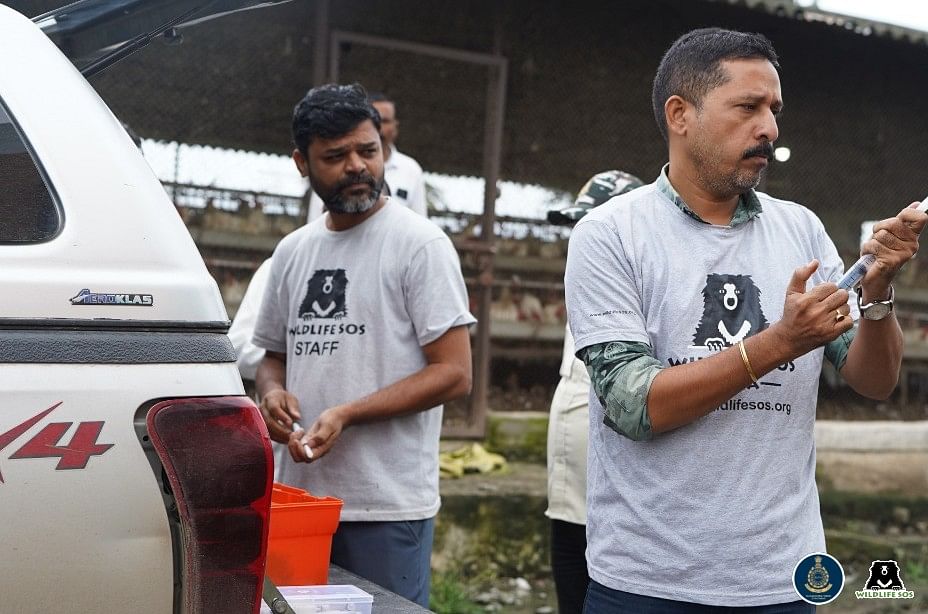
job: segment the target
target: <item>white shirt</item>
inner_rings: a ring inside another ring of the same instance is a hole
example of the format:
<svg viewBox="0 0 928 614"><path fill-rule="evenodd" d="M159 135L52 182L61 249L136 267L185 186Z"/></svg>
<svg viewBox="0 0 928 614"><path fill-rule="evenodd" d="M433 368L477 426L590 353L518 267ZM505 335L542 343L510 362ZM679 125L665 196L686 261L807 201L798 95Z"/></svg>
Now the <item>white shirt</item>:
<svg viewBox="0 0 928 614"><path fill-rule="evenodd" d="M547 446L548 490L548 507L545 514L550 518L576 524L586 524L586 498L588 431L589 425L588 402L590 380L584 363L574 356L574 342L568 326L565 335L560 373L561 377L552 400L550 409Z"/></svg>
<svg viewBox="0 0 928 614"><path fill-rule="evenodd" d="M389 188L391 197L394 201L427 218L426 188L422 168L416 160L392 147L390 156L385 162L384 170L385 180ZM321 216L324 206L320 197L313 191L310 199L308 215L308 221L313 221Z"/></svg>
<svg viewBox="0 0 928 614"><path fill-rule="evenodd" d="M237 364L242 378L252 380L256 379L256 370L264 355L264 349L253 344L252 339L255 323L270 273L272 260L268 257L254 273L230 327L228 335L237 354Z"/></svg>

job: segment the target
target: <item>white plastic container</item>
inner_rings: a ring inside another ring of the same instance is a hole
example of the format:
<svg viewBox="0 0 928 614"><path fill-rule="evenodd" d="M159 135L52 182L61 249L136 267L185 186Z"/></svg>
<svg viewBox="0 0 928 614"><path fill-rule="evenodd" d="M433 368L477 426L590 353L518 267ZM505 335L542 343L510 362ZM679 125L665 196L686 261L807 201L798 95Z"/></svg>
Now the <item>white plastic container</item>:
<svg viewBox="0 0 928 614"><path fill-rule="evenodd" d="M352 585L319 585L315 586L291 586L279 587L280 593L288 602L296 614L312 614L336 612L349 612L355 614L371 614L373 599L371 595ZM272 614L266 603L262 603L260 614Z"/></svg>

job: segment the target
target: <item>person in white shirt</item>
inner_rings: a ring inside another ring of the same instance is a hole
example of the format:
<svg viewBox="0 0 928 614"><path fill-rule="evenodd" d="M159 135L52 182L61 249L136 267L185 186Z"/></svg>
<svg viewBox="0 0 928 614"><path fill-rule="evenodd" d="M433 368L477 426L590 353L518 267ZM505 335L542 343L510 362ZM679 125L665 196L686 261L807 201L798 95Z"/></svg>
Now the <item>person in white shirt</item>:
<svg viewBox="0 0 928 614"><path fill-rule="evenodd" d="M551 520L551 564L560 614L581 614L590 579L586 561L586 498L590 379L584 363L574 356L574 341L569 329L565 331L562 360L559 372L561 377L551 403L547 443L548 507L545 513ZM598 173L589 179L578 194L575 203L565 210L548 211L548 221L557 225L572 226L591 209L644 184L638 177L619 170L611 170Z"/></svg>
<svg viewBox="0 0 928 614"><path fill-rule="evenodd" d="M399 151L395 145L399 132L399 121L396 116L396 103L381 93L371 93L368 98L381 117L380 133L383 147L385 179L393 201L402 205L427 218L427 208L426 189L422 167L415 159ZM312 221L320 217L324 210L323 202L314 191L310 197L308 221Z"/></svg>
<svg viewBox="0 0 928 614"><path fill-rule="evenodd" d="M257 368L264 356L264 349L257 346L251 341L257 316L265 290L271 267L271 258L267 258L255 272L247 288L230 327L228 335L236 352L238 369L243 380L254 382Z"/></svg>

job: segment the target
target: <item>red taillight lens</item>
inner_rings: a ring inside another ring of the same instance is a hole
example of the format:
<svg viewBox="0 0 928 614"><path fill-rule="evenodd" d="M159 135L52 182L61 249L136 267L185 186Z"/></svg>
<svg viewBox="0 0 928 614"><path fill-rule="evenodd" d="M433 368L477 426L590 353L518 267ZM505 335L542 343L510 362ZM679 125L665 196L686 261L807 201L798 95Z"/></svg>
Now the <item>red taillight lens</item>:
<svg viewBox="0 0 928 614"><path fill-rule="evenodd" d="M261 415L252 402L243 396L170 400L159 403L148 412L147 423L150 438L161 460L176 501L183 532L183 612L191 614L255 614L259 611L265 566L273 465L270 441Z"/></svg>

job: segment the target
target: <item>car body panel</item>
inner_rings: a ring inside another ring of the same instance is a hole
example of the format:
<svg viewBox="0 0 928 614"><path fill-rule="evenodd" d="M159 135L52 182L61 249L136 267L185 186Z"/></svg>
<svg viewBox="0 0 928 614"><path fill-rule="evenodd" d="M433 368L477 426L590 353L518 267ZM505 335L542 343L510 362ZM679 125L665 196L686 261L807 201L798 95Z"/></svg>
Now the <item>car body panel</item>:
<svg viewBox="0 0 928 614"><path fill-rule="evenodd" d="M243 393L241 380L227 364L201 365L55 365L0 364L0 445L0 502L0 520L5 556L0 558L0 612L117 612L132 611L171 614L174 573L169 525L159 485L137 436L134 421L137 411L162 398L202 397ZM57 469L58 457L15 458L17 453L52 423L71 423L57 445L69 447L81 422L104 422L95 443L113 446L89 459L82 469ZM3 434L60 402L56 408L12 441Z"/></svg>
<svg viewBox="0 0 928 614"><path fill-rule="evenodd" d="M0 527L5 556L0 559L0 612L187 614L186 594L198 591L206 574L184 556L199 552L187 539L196 520L176 511L187 502L164 477L163 460L173 452L183 456L186 447L155 451L148 430L148 410L161 401L176 401L177 415L199 426L203 408L184 399L219 397L233 400L248 436L214 440L211 433L225 434L221 419L195 431L252 461L235 465L239 482L267 485L263 497L243 501L254 513L253 530L219 523L211 573L224 578L237 590L229 598L210 601L228 612L255 614L264 561L270 486L270 443L256 408L245 397L232 346L224 332L229 322L220 294L175 207L124 128L77 69L31 20L0 4L0 53L5 61L0 76L1 122L9 115L58 205L63 221L58 233L31 244L12 233L0 247ZM25 159L6 125L1 161L0 179L6 192L0 223L14 229L30 227L20 213L31 210L22 199ZM234 465L235 454L206 456L221 461L194 466L186 487L209 486L215 492L235 491L224 470ZM249 537L256 544L250 577L223 556L231 535Z"/></svg>
<svg viewBox="0 0 928 614"><path fill-rule="evenodd" d="M130 137L97 94L53 43L29 20L9 8L0 6L0 55L6 59L0 75L0 98L20 127L60 200L65 222L57 237L44 243L0 246L0 320L36 317L85 320L108 319L152 321L223 322L228 320L221 297L177 211ZM152 295L152 305L73 305L70 300L85 288L94 293L131 293ZM28 285L29 293L17 291Z"/></svg>

